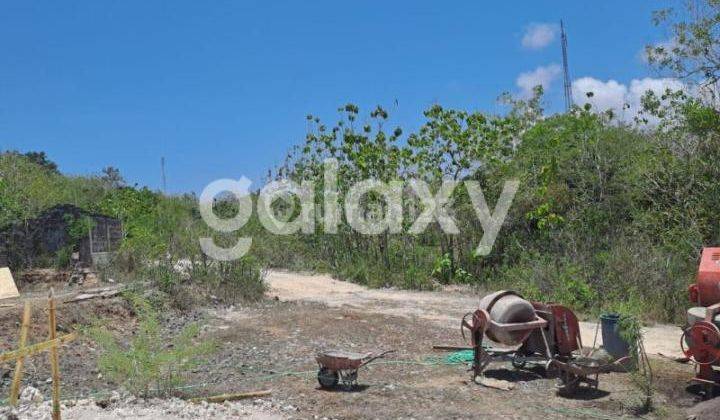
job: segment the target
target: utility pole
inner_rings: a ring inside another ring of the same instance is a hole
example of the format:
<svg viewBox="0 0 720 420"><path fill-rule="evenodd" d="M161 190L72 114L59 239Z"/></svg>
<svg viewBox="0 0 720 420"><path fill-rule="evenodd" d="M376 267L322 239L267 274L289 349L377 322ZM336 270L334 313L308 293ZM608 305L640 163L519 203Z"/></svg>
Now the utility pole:
<svg viewBox="0 0 720 420"><path fill-rule="evenodd" d="M571 88L571 84L569 74L569 69L567 51L567 36L565 32L563 21L560 21L561 35L562 57L563 61L564 83L564 96L565 102L566 112L572 108L573 104Z"/></svg>
<svg viewBox="0 0 720 420"><path fill-rule="evenodd" d="M163 194L167 194L166 176L165 171L165 159L164 157L165 156L161 157L161 172L162 188Z"/></svg>

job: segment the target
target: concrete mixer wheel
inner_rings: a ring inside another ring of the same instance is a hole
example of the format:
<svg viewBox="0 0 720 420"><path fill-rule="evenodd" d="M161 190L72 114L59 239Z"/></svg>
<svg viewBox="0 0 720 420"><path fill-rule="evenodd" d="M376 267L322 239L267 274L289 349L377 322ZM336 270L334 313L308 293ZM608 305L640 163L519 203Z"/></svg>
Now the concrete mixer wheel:
<svg viewBox="0 0 720 420"><path fill-rule="evenodd" d="M684 331L681 341L681 347L685 355L693 362L699 365L712 365L720 360L720 330L712 323L700 320ZM688 348L684 347L687 338Z"/></svg>

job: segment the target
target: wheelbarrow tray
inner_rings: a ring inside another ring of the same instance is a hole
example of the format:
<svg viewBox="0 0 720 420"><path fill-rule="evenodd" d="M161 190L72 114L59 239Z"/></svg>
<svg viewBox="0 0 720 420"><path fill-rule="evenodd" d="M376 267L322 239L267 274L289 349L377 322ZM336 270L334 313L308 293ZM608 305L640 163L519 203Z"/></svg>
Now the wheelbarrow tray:
<svg viewBox="0 0 720 420"><path fill-rule="evenodd" d="M587 357L577 357L564 362L553 358L552 363L558 368L579 376L599 374L612 372L614 368L623 362L629 357L624 357L613 362L609 363L604 363L599 360Z"/></svg>
<svg viewBox="0 0 720 420"><path fill-rule="evenodd" d="M363 362L371 357L374 353L358 353L338 350L337 350L319 352L316 356L316 360L319 365L333 371L359 369L363 364Z"/></svg>

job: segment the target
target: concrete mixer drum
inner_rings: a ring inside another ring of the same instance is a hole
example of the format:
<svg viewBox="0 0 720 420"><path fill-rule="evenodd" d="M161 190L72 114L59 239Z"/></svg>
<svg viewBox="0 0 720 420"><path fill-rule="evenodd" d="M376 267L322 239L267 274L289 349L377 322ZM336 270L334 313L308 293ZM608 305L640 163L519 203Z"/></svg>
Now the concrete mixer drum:
<svg viewBox="0 0 720 420"><path fill-rule="evenodd" d="M490 315L490 319L499 324L509 324L524 323L533 321L537 318L532 304L513 291L498 291L482 298L479 304L479 308L485 310ZM521 343L526 337L525 331L513 331L502 329L489 329L486 333L490 339L496 342L507 345L516 345Z"/></svg>

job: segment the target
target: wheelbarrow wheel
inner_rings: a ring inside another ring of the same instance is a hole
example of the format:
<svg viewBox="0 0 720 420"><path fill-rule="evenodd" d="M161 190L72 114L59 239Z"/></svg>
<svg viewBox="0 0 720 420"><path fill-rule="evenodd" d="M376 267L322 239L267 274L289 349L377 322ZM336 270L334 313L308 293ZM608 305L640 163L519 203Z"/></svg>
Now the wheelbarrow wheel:
<svg viewBox="0 0 720 420"><path fill-rule="evenodd" d="M567 371L561 371L557 380L557 390L559 395L563 397L571 397L578 391L580 383L581 378L579 376Z"/></svg>
<svg viewBox="0 0 720 420"><path fill-rule="evenodd" d="M321 367L318 372L317 378L319 383L322 388L333 388L337 386L339 381L339 376L337 372L329 369L325 367Z"/></svg>

